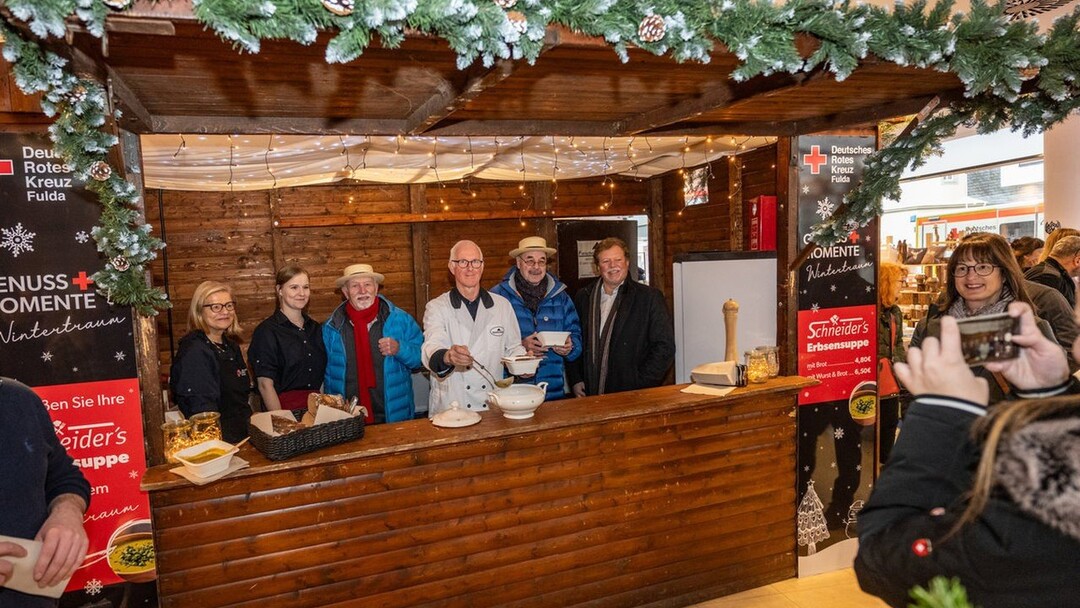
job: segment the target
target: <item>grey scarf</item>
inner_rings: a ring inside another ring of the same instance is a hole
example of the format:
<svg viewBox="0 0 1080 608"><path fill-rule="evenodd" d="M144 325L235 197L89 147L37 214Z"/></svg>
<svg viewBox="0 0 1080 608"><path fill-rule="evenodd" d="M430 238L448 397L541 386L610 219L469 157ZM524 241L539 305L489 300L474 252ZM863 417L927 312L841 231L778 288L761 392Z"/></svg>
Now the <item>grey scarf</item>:
<svg viewBox="0 0 1080 608"><path fill-rule="evenodd" d="M996 302L989 304L974 311L969 312L963 298L958 298L950 307L946 314L958 319L1005 312L1008 305L1014 298L1007 284L1003 284L1001 294L999 298Z"/></svg>

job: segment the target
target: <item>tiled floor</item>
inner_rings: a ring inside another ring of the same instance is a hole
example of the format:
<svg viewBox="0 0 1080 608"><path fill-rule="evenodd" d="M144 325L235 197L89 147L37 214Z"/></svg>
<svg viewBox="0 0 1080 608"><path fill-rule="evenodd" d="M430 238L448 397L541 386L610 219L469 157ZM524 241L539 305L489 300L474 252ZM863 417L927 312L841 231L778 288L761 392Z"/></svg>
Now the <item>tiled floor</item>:
<svg viewBox="0 0 1080 608"><path fill-rule="evenodd" d="M885 604L875 597L865 594L859 588L852 569L846 569L839 571L801 579L795 578L695 605L693 608L888 608Z"/></svg>

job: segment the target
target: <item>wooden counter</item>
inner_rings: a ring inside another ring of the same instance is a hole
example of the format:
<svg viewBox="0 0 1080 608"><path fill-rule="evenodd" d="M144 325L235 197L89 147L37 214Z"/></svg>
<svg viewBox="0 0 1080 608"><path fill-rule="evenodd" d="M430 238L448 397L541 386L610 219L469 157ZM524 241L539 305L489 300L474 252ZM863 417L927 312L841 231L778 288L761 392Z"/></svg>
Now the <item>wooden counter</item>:
<svg viewBox="0 0 1080 608"><path fill-rule="evenodd" d="M544 404L533 419L517 422L488 411L477 426L440 430L424 420L369 427L363 439L280 462L268 461L248 445L239 453L252 467L198 488L160 466L147 471L142 488L150 492L162 608L232 606L267 608L278 606L565 606L588 603L595 606L686 605L794 576L795 572L795 400L797 390L813 380L786 376L721 397L684 394L675 386Z"/></svg>

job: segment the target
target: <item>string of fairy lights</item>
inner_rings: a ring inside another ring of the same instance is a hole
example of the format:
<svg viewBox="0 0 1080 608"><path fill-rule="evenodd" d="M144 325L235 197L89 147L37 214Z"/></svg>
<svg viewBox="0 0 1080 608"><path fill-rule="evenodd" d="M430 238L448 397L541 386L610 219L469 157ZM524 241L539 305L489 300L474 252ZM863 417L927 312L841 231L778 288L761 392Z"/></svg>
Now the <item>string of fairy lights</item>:
<svg viewBox="0 0 1080 608"><path fill-rule="evenodd" d="M713 162L726 155L729 163L739 163L737 155L749 149L774 142L775 138L726 136L726 147L716 146L720 139L712 136L668 138L641 136L589 138L550 135L541 137L501 136L491 138L467 137L346 136L338 135L334 146L327 146L320 136L312 136L309 153L336 149L341 164L324 163L320 168L339 180L380 182L364 178L370 168L414 170L425 168L432 173L437 191L438 211L452 214L461 199L448 196L447 186L454 183L467 200L477 198L474 182L477 172L490 167L500 168L505 176L512 166L517 175L519 195L511 202L523 227L527 217L555 215L553 208L537 208L536 191L527 184L550 180L550 201L559 200L559 182L564 180L566 164L575 164L578 175L569 179L580 180L582 166L594 177L600 177L599 185L607 194L607 200L598 205L602 212L616 207L617 177L642 181L641 167L661 156L678 162L677 173L685 179L690 169L700 167L709 180L714 178ZM218 168L222 160L227 160L227 178L224 188L214 188L208 180L204 189L228 190L243 216L243 199L236 195L244 181L240 174L241 145L251 148L250 136L228 134L225 138L227 151L219 158L195 157L185 135L178 134L169 149L172 170L182 167L198 169L201 165ZM289 136L270 134L258 154L259 169L276 202L281 203L280 187L283 174L293 172L291 157L279 157L281 146ZM424 167L410 166L408 155L415 155L419 145L428 145ZM469 168L447 178L445 161L454 161ZM666 149L659 157L653 141L663 141ZM374 167L368 162L380 154L380 163ZM516 156L512 165L508 161L507 154ZM483 155L486 161L478 164L477 155ZM348 194L348 203L354 203L354 197ZM203 140L213 136L195 136Z"/></svg>

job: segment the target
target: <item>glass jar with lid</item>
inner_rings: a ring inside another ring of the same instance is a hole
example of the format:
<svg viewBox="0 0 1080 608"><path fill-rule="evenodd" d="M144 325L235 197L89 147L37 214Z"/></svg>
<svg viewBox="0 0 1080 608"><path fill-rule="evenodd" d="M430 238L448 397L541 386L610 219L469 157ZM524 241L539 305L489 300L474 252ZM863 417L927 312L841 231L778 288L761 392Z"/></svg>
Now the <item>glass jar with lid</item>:
<svg viewBox="0 0 1080 608"><path fill-rule="evenodd" d="M766 354L756 349L744 353L747 379L750 383L762 383L768 381L769 373Z"/></svg>
<svg viewBox="0 0 1080 608"><path fill-rule="evenodd" d="M165 422L161 427L163 435L163 451L167 462L172 463L178 462L175 458L175 453L197 443L193 437L193 431L194 425L191 420L178 420Z"/></svg>
<svg viewBox="0 0 1080 608"><path fill-rule="evenodd" d="M768 377L773 378L778 376L779 370L779 356L778 347L774 346L760 346L755 349L765 354L768 372Z"/></svg>
<svg viewBox="0 0 1080 608"><path fill-rule="evenodd" d="M220 415L219 412L210 411L197 413L190 418L193 425L192 436L194 443L199 443L216 439L221 439Z"/></svg>

